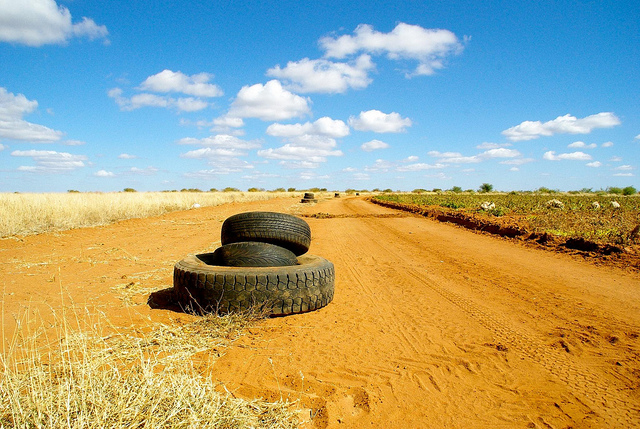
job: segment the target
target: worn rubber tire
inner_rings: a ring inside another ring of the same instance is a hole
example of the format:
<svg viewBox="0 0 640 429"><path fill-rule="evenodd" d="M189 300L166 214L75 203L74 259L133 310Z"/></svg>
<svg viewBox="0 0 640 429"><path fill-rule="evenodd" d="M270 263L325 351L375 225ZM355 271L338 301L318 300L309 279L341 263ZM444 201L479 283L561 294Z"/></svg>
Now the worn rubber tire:
<svg viewBox="0 0 640 429"><path fill-rule="evenodd" d="M245 212L226 218L222 226L221 241L223 245L239 242L262 242L276 245L288 249L298 256L307 252L311 243L311 233L309 225L302 219L288 214L272 212Z"/></svg>
<svg viewBox="0 0 640 429"><path fill-rule="evenodd" d="M222 314L241 311L256 307L268 315L284 315L308 312L324 307L334 298L335 273L333 263L319 256L305 255L298 258L299 265L280 267L225 267L205 264L208 254L191 255L176 263L174 269L174 295L182 307L203 313L215 313Z"/></svg>
<svg viewBox="0 0 640 429"><path fill-rule="evenodd" d="M297 259L294 253L287 249L273 244L258 242L239 242L228 244L218 248L213 252L211 261L203 260L210 265L217 265L231 267L250 267L289 266L297 264Z"/></svg>

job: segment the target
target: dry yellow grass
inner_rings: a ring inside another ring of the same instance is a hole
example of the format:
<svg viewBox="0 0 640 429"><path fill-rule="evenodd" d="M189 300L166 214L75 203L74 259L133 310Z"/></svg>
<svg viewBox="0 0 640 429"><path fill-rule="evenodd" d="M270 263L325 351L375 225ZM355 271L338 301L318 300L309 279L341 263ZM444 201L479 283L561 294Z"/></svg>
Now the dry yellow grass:
<svg viewBox="0 0 640 429"><path fill-rule="evenodd" d="M202 207L215 206L232 202L240 202L259 201L274 198L300 198L301 193L275 192L123 192L119 193L75 193L53 194L0 194L0 237L37 234L43 232L103 225L126 219L154 216L173 211L191 209L196 203Z"/></svg>
<svg viewBox="0 0 640 429"><path fill-rule="evenodd" d="M16 317L17 327L12 337L7 339L3 325L0 348L0 428L297 428L297 413L289 402L246 401L235 397L215 382L215 361L257 316L250 314L202 317L191 323L177 322L166 325L149 321L138 327L119 328L112 325L103 313L86 311L85 306L76 306L71 302L51 317L41 318L28 308L23 317ZM205 207L237 201L253 201L279 197L301 198L299 193L232 192L224 193L8 194L0 194L0 229L2 236L7 236L100 225L128 218L153 216L171 211L190 209L195 204ZM137 283L116 286L125 304L142 291ZM2 308L1 320L5 320L4 300L0 300ZM158 268L142 275L151 275L162 268ZM61 284L61 296L66 295Z"/></svg>
<svg viewBox="0 0 640 429"><path fill-rule="evenodd" d="M297 427L297 416L290 404L285 402L270 403L262 400L247 401L233 397L212 380L212 365L223 348L234 340L252 320L252 315L209 316L179 327L153 323L145 333L123 331L110 325L103 316L77 314L71 327L64 314L56 324L56 332L51 339L51 328L33 317L23 319L9 344L4 343L0 361L0 428L9 428L287 428ZM203 369L202 358L194 365L193 357L197 354L208 357Z"/></svg>

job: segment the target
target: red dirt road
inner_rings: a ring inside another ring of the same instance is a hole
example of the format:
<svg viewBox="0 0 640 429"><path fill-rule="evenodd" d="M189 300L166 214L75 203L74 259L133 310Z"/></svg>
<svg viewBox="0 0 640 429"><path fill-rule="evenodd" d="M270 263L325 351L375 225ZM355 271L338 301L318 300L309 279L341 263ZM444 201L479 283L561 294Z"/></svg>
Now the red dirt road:
<svg viewBox="0 0 640 429"><path fill-rule="evenodd" d="M336 269L335 301L319 311L262 321L232 345L213 367L213 376L238 397L297 400L304 428L530 427L587 428L631 427L640 425L640 280L637 275L615 268L596 266L567 255L537 249L377 206L358 198L338 198L306 206L290 200L234 204L123 222L105 227L0 241L0 271L4 287L5 326L10 330L12 317L26 307L59 309L61 288L67 302L100 308L116 323L139 324L149 319L175 322L190 317L165 310L152 310L146 305L147 291L170 287L173 263L187 255L218 247L221 222L231 214L251 210L267 210L301 214L327 213L336 217L306 218L314 235L310 252L332 260ZM118 297L123 287L139 291L132 306L124 306Z"/></svg>

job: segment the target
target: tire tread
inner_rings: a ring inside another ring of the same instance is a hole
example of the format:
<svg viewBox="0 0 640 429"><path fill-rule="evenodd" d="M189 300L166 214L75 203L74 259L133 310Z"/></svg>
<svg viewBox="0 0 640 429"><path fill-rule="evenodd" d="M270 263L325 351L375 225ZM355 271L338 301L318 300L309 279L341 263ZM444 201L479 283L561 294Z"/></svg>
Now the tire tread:
<svg viewBox="0 0 640 429"><path fill-rule="evenodd" d="M212 266L204 264L194 254L175 264L174 271L174 285L176 296L184 307L189 307L197 311L227 313L254 306L258 306L269 315L284 315L300 313L315 310L326 306L333 298L335 283L335 270L331 262L319 257L309 255L303 258L306 263L292 267L262 268L243 268Z"/></svg>

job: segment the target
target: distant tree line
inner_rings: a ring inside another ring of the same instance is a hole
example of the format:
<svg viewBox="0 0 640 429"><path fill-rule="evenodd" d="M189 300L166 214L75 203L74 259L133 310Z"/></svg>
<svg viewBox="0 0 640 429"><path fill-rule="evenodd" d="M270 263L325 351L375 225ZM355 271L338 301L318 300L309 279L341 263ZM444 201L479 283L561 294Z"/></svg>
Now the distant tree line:
<svg viewBox="0 0 640 429"><path fill-rule="evenodd" d="M566 191L570 194L607 194L629 196L638 194L638 190L633 186L627 186L623 188L619 187L609 187L598 190L593 190L593 188L584 188L577 190ZM454 186L446 190L439 188L434 188L430 190L423 188L417 188L410 192L418 194L430 192L437 193L447 192L458 193L486 193L494 191L494 186L489 183L482 183L477 190L469 189L464 190L459 186ZM312 187L307 189L297 189L293 187L286 188L280 187L268 191L264 188L250 187L246 192L327 192L327 188ZM373 192L376 193L393 193L394 191L390 188L384 189L375 188L370 191L366 189L360 189L348 188L343 191L348 194ZM523 193L557 194L563 192L557 189L552 189L542 186L533 191L511 191L512 194ZM241 192L240 189L233 187L226 187L221 190L214 188L210 188L208 192ZM161 192L205 192L198 188L184 188L179 191L175 190L165 190ZM123 192L138 192L133 188L128 187L123 189ZM71 188L67 193L80 193L80 191ZM394 192L402 193L404 191L399 190Z"/></svg>

